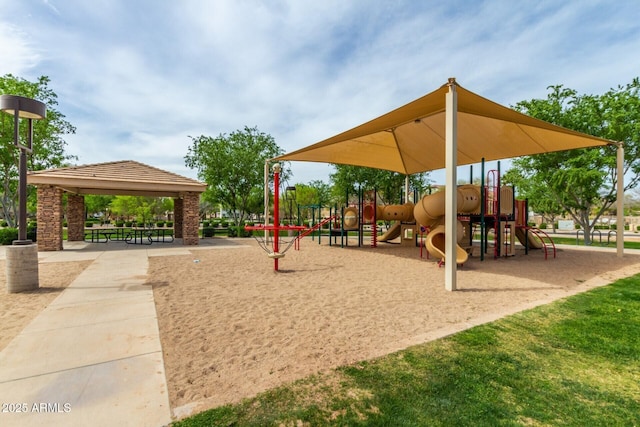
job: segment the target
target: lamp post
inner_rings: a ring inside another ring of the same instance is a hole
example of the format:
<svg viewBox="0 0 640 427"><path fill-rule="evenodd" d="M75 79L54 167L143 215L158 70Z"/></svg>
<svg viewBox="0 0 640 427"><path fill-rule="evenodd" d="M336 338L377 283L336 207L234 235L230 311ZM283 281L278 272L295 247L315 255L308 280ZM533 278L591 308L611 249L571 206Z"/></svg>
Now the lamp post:
<svg viewBox="0 0 640 427"><path fill-rule="evenodd" d="M19 192L18 239L13 241L13 246L7 248L6 256L7 260L7 287L9 292L18 292L28 290L37 289L39 285L38 276L38 265L37 248L27 236L27 153L32 153L33 127L33 120L45 119L46 115L46 105L40 101L15 95L0 95L0 111L14 116L14 144L20 149L19 170ZM21 118L26 118L28 122L27 137L24 144L20 141L19 124Z"/></svg>

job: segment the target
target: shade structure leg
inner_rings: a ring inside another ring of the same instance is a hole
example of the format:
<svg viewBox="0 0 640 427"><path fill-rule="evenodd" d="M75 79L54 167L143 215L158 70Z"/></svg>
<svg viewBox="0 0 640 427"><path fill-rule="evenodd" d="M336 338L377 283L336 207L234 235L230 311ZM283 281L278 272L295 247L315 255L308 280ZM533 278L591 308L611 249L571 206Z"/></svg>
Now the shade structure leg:
<svg viewBox="0 0 640 427"><path fill-rule="evenodd" d="M623 143L621 142L617 144L617 186L616 190L617 194L617 200L616 202L617 214L616 241L617 257L623 257L624 253L624 152Z"/></svg>
<svg viewBox="0 0 640 427"><path fill-rule="evenodd" d="M457 266L456 262L457 228L457 100L456 83L454 78L450 78L448 84L449 90L445 96L446 100L445 125L445 140L446 144L445 153L446 157L445 208L445 258L447 261L445 264L445 289L451 291L455 291L457 287Z"/></svg>

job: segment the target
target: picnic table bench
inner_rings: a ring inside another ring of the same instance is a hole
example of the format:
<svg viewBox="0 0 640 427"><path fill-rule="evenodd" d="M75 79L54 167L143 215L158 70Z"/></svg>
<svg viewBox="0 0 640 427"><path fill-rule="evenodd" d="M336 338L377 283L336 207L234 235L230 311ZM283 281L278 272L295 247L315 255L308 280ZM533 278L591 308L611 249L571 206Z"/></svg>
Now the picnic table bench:
<svg viewBox="0 0 640 427"><path fill-rule="evenodd" d="M169 243L174 242L173 229L132 229L110 228L102 229L98 228L85 231L85 241L93 243L106 243L110 241L123 241L128 244L138 244L149 245L154 242Z"/></svg>
<svg viewBox="0 0 640 427"><path fill-rule="evenodd" d="M130 244L136 244L149 245L153 243L153 242L170 243L174 241L173 230L163 229L134 229L129 231L124 239L125 243Z"/></svg>
<svg viewBox="0 0 640 427"><path fill-rule="evenodd" d="M124 230L120 229L92 229L85 232L85 241L89 241L92 243L106 243L111 240L123 240L125 236L124 234Z"/></svg>

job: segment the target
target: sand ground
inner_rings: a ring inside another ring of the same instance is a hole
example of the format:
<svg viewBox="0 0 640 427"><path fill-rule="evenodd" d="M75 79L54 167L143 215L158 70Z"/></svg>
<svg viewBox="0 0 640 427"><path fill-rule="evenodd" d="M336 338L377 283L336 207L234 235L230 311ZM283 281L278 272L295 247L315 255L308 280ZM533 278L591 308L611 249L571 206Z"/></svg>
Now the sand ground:
<svg viewBox="0 0 640 427"><path fill-rule="evenodd" d="M6 293L6 265L4 260L0 260L0 309L0 323L3 327L0 331L0 351L4 348L13 338L37 316L39 312L57 297L91 262L87 261L51 263L42 263L38 264L40 287L36 291L10 294Z"/></svg>
<svg viewBox="0 0 640 427"><path fill-rule="evenodd" d="M273 263L252 239L214 238L211 246L195 247L186 255L150 256L147 284L153 287L172 409L178 417L223 404L235 402L281 384L342 365L380 356L513 313L602 285L640 272L640 255L628 252L623 258L616 257L615 252L565 247L558 250L557 258L545 260L540 250L526 255L521 247L515 257L479 260L478 251L458 272L458 292L444 290L444 269L438 267L435 259L420 258L419 248L380 244L378 248L319 245L306 237L299 250L291 249L280 262L280 272L274 272ZM1 350L91 262L40 263L41 290L20 295L0 292ZM3 276L0 287L5 287Z"/></svg>
<svg viewBox="0 0 640 427"><path fill-rule="evenodd" d="M436 260L420 258L419 249L383 244L377 248L335 247L304 241L300 251L290 250L280 262L280 272L273 272L273 263L257 245L243 239L235 242L252 245L193 251L191 256L150 258L149 284L153 286L160 327L171 404L177 416L240 400L281 384L342 365L380 356L579 292L640 272L640 256L631 254L619 259L613 253L561 249L556 259L545 260L540 250L526 255L521 248L515 257L480 261L477 253L458 273L458 293L444 290L444 268L438 268Z"/></svg>

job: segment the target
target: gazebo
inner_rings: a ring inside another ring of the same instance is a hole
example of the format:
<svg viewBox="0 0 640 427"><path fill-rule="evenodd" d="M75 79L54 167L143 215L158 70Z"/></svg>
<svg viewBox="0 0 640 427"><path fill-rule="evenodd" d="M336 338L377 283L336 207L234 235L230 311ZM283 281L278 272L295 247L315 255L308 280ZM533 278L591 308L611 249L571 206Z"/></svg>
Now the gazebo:
<svg viewBox="0 0 640 427"><path fill-rule="evenodd" d="M207 185L199 181L153 167L136 161L127 160L30 172L27 177L27 183L37 187L37 242L39 251L55 251L63 249L63 193L68 192L67 215L69 241L83 241L85 218L84 195L124 195L162 197L172 197L174 201L174 237L181 238L184 245L197 245L199 240L199 195L206 190Z"/></svg>

